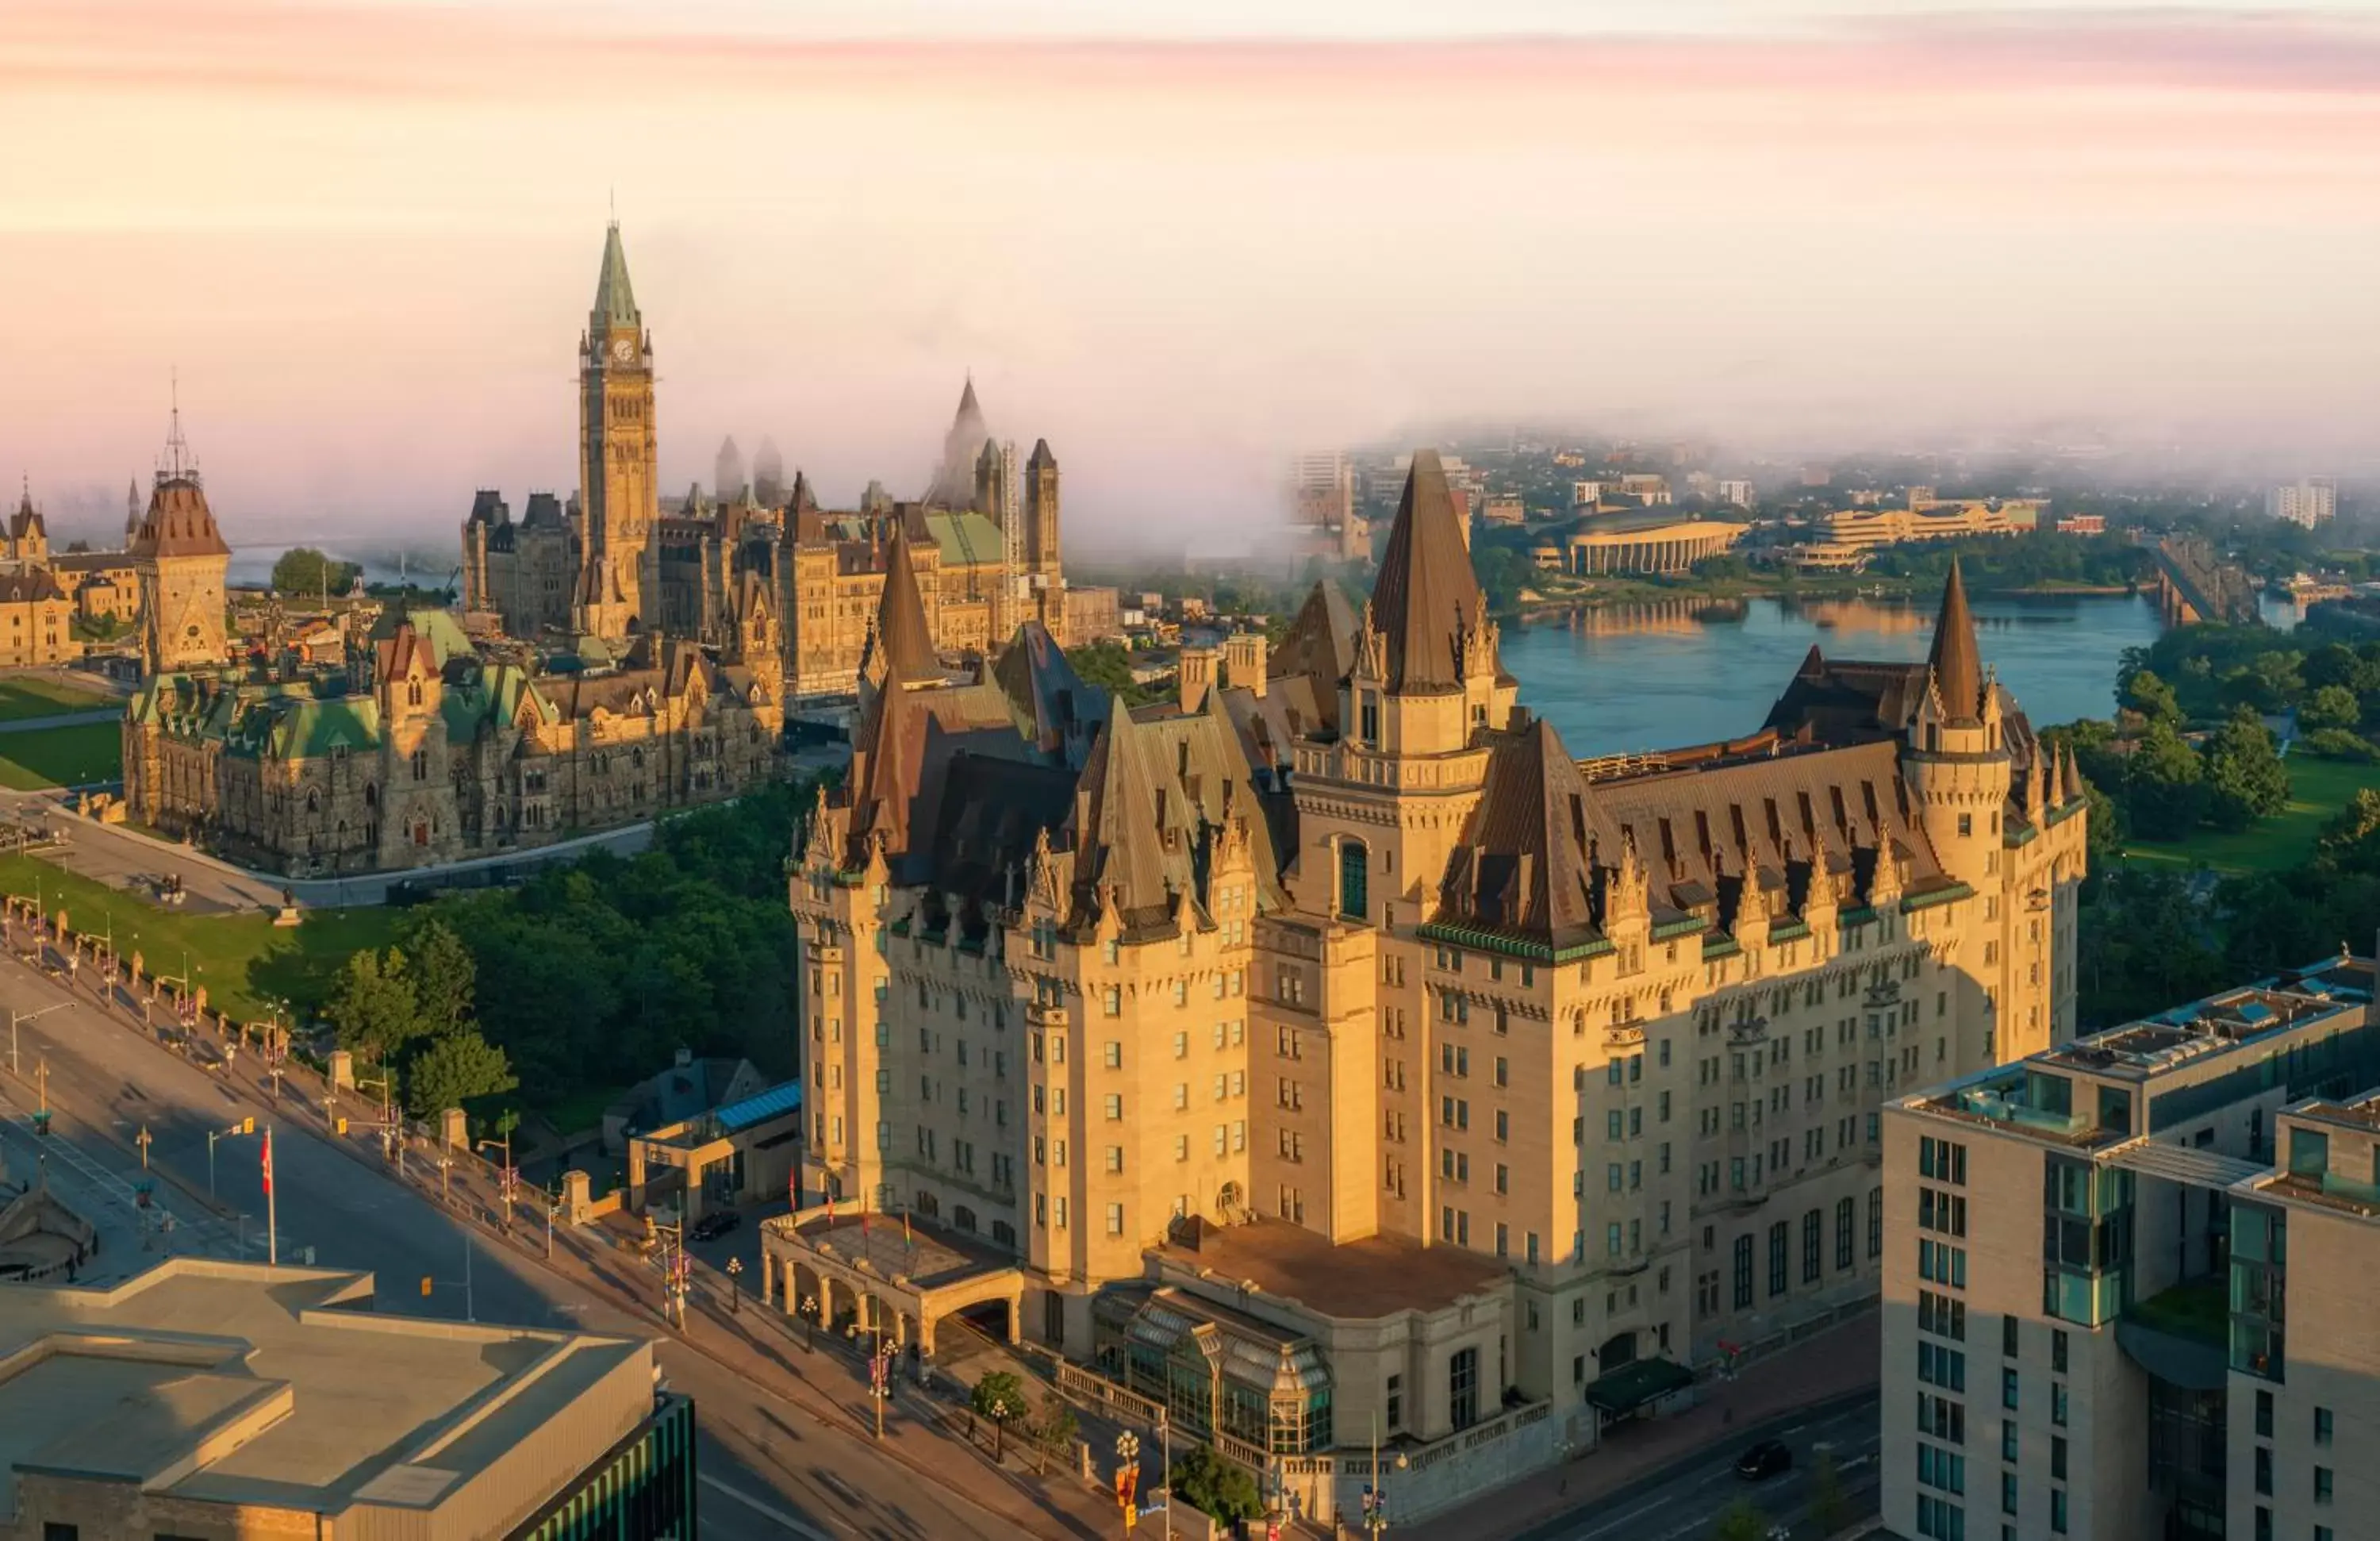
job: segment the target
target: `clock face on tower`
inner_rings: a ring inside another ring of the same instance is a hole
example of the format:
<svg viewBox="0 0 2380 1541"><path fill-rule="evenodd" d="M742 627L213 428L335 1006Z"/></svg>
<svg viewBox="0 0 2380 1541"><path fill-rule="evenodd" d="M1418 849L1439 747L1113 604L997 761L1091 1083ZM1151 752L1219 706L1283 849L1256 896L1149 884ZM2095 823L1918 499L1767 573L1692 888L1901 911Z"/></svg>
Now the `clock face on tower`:
<svg viewBox="0 0 2380 1541"><path fill-rule="evenodd" d="M613 341L611 350L612 358L615 363L625 364L633 361L636 351L634 340L626 337L620 337Z"/></svg>

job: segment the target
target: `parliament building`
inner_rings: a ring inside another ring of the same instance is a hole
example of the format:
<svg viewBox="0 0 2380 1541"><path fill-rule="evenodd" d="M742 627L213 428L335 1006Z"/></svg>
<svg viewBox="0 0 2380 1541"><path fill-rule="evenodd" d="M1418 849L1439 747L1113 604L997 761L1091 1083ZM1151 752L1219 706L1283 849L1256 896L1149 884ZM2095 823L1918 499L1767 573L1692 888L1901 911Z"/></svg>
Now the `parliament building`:
<svg viewBox="0 0 2380 1541"><path fill-rule="evenodd" d="M462 528L464 613L524 641L565 635L618 646L638 637L665 637L723 649L750 620L750 606L763 604L777 622L787 693L795 698L852 695L897 537L906 544L931 637L942 653L989 655L1029 619L1070 645L1113 632L1113 591L1066 588L1060 562L1061 474L1046 440L1019 463L1014 445L990 438L971 379L965 386L931 484L917 501L896 502L873 482L856 510L822 508L806 475L689 493L665 504L659 486L654 358L615 224L607 234L594 304L579 345L579 492L566 504L551 492L531 493L517 522L500 491L480 491ZM731 440L721 454L722 467L740 466Z"/></svg>
<svg viewBox="0 0 2380 1541"><path fill-rule="evenodd" d="M1076 1383L1219 1447L1316 1518L1358 1511L1377 1427L1390 1509L1408 1521L1592 1442L1612 1420L1656 1413L1703 1367L1784 1341L1872 1304L1883 1268L1882 1110L1906 1092L2063 1042L2074 1033L2075 896L2086 862L2083 785L1986 667L1955 570L1923 663L1804 658L1764 722L1730 742L1585 763L1516 698L1437 455L1415 455L1367 604L1318 586L1285 637L1185 654L1178 701L1136 710L1088 691L1038 626L991 667L953 678L936 655L923 588L896 541L862 674L863 717L851 773L798 831L789 898L799 925L809 1124L799 1211L764 1225L764 1285L781 1308L876 1322L929 1352L952 1315L1061 1354Z"/></svg>

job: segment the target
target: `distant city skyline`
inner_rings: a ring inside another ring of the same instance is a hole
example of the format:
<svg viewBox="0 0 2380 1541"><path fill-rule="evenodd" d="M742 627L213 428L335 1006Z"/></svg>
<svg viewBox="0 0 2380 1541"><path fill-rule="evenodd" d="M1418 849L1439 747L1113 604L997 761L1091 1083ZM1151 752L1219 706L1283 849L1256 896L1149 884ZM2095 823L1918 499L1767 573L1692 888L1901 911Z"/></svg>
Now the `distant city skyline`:
<svg viewBox="0 0 2380 1541"><path fill-rule="evenodd" d="M1173 518L1256 525L1277 512L1289 455L1437 419L1628 420L1726 435L1871 443L2057 419L2220 436L2330 467L2379 414L2380 31L2344 0L2288 7L1895 6L1889 18L1804 3L1347 5L839 4L786 10L739 0L648 9L518 0L456 12L391 4L21 0L0 14L0 138L45 152L0 162L0 262L11 274L11 358L0 382L0 470L55 504L121 493L163 441L170 370L180 368L185 420L225 524L451 531L478 485L571 490L570 372L607 213L616 202L659 360L662 485L708 480L722 437L771 437L836 503L878 477L904 495L923 488L963 374L972 367L995 435L1046 434L1065 463L1083 535Z"/></svg>

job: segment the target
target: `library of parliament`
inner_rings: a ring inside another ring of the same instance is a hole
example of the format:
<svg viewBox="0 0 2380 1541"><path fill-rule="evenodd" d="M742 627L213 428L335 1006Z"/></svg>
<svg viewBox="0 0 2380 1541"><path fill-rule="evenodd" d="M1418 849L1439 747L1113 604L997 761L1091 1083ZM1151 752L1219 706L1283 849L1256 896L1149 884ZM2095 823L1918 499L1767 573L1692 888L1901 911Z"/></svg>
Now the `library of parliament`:
<svg viewBox="0 0 2380 1541"><path fill-rule="evenodd" d="M1552 1460L1690 1383L1691 1369L1857 1311L1876 1295L1882 1240L1879 1114L1885 1100L2070 1037L2086 802L2073 762L2039 739L1984 660L1955 570L1923 663L1805 658L1743 737L1626 761L1583 761L1515 697L1436 455L1416 455L1366 604L1318 585L1286 636L1184 653L1178 700L1138 710L1088 693L1052 649L1014 649L989 676L952 679L924 641L917 597L887 585L852 771L800 831L790 897L801 930L808 1122L803 1212L765 1226L769 1280L791 1300L846 1291L930 1341L939 1317L999 1301L1008 1329L1051 1348L1318 1506L1355 1511L1369 1430L1411 1460L1408 1505ZM871 1255L853 1215L897 1211L935 1240L944 1274Z"/></svg>

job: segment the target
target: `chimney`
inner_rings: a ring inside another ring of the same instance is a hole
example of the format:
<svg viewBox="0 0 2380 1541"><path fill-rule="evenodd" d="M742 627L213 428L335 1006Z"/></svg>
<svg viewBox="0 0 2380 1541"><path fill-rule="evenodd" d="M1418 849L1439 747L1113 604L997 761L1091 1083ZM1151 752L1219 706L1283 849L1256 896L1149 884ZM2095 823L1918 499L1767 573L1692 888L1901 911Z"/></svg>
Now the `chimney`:
<svg viewBox="0 0 2380 1541"><path fill-rule="evenodd" d="M1259 699L1266 696L1269 645L1266 634L1259 632L1240 632L1229 637L1225 646L1225 656L1230 680L1234 686L1247 688Z"/></svg>
<svg viewBox="0 0 2380 1541"><path fill-rule="evenodd" d="M1218 661L1222 656L1220 650L1209 647L1185 647L1181 651L1177 675L1180 710L1185 714L1197 712L1204 708L1208 693L1214 685Z"/></svg>

